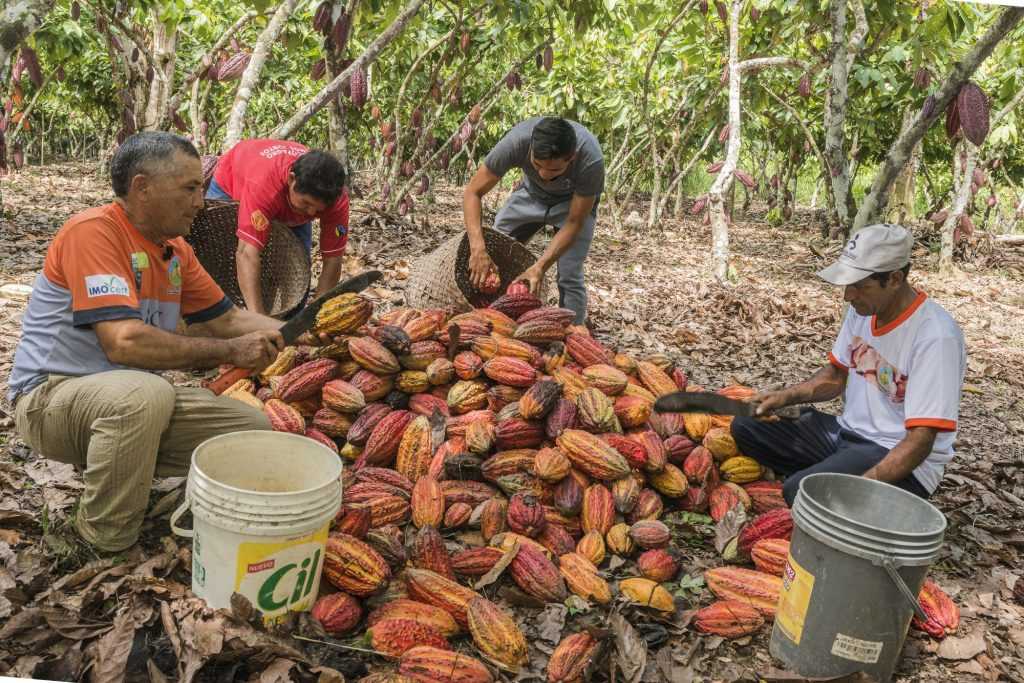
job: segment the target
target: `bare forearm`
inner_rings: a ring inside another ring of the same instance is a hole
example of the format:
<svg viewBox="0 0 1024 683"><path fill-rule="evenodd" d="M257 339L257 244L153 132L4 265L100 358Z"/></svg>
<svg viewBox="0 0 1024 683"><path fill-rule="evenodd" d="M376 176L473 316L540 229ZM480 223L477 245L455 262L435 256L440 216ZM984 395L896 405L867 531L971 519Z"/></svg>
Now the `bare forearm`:
<svg viewBox="0 0 1024 683"><path fill-rule="evenodd" d="M868 478L890 483L901 481L911 474L928 456L933 448L936 430L926 427L916 427L908 430L906 437L890 450L886 457L864 475Z"/></svg>
<svg viewBox="0 0 1024 683"><path fill-rule="evenodd" d="M570 217L550 242L538 261L541 267L546 271L557 262L560 257L572 246L579 234L582 228L582 220L574 220Z"/></svg>
<svg viewBox="0 0 1024 683"><path fill-rule="evenodd" d="M167 332L150 325L141 324L117 335L116 339L104 345L108 357L112 362L130 367L151 370L207 368L231 361L232 347L226 340L207 337L189 337Z"/></svg>
<svg viewBox="0 0 1024 683"><path fill-rule="evenodd" d="M231 339L254 331L279 329L283 323L277 319L245 309L233 307L224 314L210 321L190 325L187 330L187 334L191 337L213 337L219 339Z"/></svg>
<svg viewBox="0 0 1024 683"><path fill-rule="evenodd" d="M831 364L820 369L813 375L803 382L783 390L786 404L825 402L836 398L842 394L845 388L846 374Z"/></svg>
<svg viewBox="0 0 1024 683"><path fill-rule="evenodd" d="M260 252L246 243L240 242L240 247L236 254L236 268L239 287L248 310L260 314L265 313L263 302L260 279L261 263Z"/></svg>
<svg viewBox="0 0 1024 683"><path fill-rule="evenodd" d="M340 255L339 256L325 257L323 261L323 267L321 271L315 293L317 297L325 294L340 281L342 270L342 259Z"/></svg>
<svg viewBox="0 0 1024 683"><path fill-rule="evenodd" d="M464 223L471 248L474 249L478 248L483 249L484 245L482 226L482 198L476 191L469 187L464 190L463 201L463 209Z"/></svg>

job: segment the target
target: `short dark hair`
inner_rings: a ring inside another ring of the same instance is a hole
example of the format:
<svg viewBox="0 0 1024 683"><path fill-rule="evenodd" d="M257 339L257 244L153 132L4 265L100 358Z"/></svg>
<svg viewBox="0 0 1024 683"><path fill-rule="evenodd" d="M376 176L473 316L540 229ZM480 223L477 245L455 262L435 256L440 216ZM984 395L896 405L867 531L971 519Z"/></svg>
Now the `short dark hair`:
<svg viewBox="0 0 1024 683"><path fill-rule="evenodd" d="M577 141L576 133L572 125L565 119L558 117L544 117L535 126L532 133L531 147L534 158L541 160L562 159L569 157L575 152Z"/></svg>
<svg viewBox="0 0 1024 683"><path fill-rule="evenodd" d="M198 159L200 154L189 140L177 134L161 131L143 131L128 137L116 150L110 162L111 181L115 195L119 197L127 197L132 178L139 173L154 173L154 165L167 161L178 151Z"/></svg>
<svg viewBox="0 0 1024 683"><path fill-rule="evenodd" d="M910 269L910 262L902 268L896 271L890 271L878 273L872 273L869 277L877 281L883 289L886 287L889 281L891 275L895 272L902 272L905 280L908 276Z"/></svg>
<svg viewBox="0 0 1024 683"><path fill-rule="evenodd" d="M345 184L346 176L344 167L334 155L322 150L311 150L296 159L291 168L291 172L295 179L295 190L300 193L309 195L328 204L333 204L341 194Z"/></svg>

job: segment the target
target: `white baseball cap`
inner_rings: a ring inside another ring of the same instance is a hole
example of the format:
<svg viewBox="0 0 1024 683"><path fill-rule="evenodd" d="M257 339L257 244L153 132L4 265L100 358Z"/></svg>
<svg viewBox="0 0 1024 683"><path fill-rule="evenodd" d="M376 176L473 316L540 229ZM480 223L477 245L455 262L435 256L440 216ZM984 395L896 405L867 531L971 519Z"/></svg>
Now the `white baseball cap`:
<svg viewBox="0 0 1024 683"><path fill-rule="evenodd" d="M820 278L832 284L842 286L851 285L875 273L882 273L900 270L910 262L911 252L914 240L911 232L904 227L892 224L876 224L865 227L853 235L844 247L838 260L831 265L817 273Z"/></svg>

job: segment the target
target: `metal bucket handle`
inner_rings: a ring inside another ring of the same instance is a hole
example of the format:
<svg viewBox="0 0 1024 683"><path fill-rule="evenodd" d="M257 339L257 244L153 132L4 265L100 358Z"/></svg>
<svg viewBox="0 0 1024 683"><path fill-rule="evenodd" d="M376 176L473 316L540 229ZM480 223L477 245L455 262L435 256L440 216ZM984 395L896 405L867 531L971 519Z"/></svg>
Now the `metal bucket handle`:
<svg viewBox="0 0 1024 683"><path fill-rule="evenodd" d="M928 617L921 606L918 599L909 588L897 570L897 565L892 557L884 557L882 560L882 565L898 589L912 606L917 617L924 622L928 622Z"/></svg>
<svg viewBox="0 0 1024 683"><path fill-rule="evenodd" d="M194 535L194 530L181 528L177 526L177 522L190 507L190 501L187 495L185 499L174 512L171 516L170 521L170 528L174 534L187 538L192 538Z"/></svg>

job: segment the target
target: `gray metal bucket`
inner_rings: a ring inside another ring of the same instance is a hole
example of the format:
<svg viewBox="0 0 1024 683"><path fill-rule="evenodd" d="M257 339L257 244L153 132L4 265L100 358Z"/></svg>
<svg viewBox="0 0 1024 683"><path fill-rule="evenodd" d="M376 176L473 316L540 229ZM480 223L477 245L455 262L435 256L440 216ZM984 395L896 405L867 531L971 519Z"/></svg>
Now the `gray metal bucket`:
<svg viewBox="0 0 1024 683"><path fill-rule="evenodd" d="M942 513L925 500L889 484L845 474L823 473L804 477L792 509L794 529L769 651L801 676L831 678L864 672L882 681L889 681L897 664L912 616L921 610L916 599L929 567L942 547L946 521Z"/></svg>

